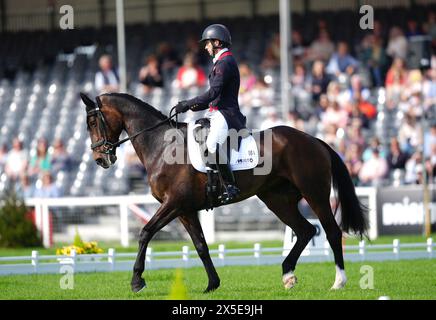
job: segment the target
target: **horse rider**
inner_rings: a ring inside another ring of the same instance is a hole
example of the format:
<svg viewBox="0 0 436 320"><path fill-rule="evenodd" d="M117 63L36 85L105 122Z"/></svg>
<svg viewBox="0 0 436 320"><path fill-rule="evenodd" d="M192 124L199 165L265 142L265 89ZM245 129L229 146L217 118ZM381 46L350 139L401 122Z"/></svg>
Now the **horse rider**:
<svg viewBox="0 0 436 320"><path fill-rule="evenodd" d="M223 24L212 24L203 31L201 40L199 42L205 49L213 59L213 68L209 76L209 81L210 87L208 91L201 95L189 100L180 101L176 107L177 112L208 110L205 115L210 121L210 132L206 141L208 159L206 164L210 168L218 170L224 181L225 193L224 191L222 202L226 203L233 199L238 195L240 191L235 184L235 179L230 167L230 160L225 151L220 147L226 140L230 129L234 129L238 131L245 128L246 124L246 118L240 111L238 101L238 96L240 84L240 76L237 63L230 50L232 44L230 32Z"/></svg>

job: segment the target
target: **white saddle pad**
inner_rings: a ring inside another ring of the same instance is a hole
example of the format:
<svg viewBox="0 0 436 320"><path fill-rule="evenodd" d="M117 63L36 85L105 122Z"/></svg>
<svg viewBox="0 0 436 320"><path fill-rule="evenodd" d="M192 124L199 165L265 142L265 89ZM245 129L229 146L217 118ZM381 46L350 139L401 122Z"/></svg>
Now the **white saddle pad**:
<svg viewBox="0 0 436 320"><path fill-rule="evenodd" d="M246 170L255 168L258 164L259 158L257 145L255 139L251 135L247 137L242 139L240 148L239 149L239 153L232 149L231 151L230 164L232 171ZM195 124L195 122L190 122L188 125L188 150L189 156L191 163L195 169L201 172L206 172L206 166L202 159L200 146L195 140L193 130L201 124Z"/></svg>

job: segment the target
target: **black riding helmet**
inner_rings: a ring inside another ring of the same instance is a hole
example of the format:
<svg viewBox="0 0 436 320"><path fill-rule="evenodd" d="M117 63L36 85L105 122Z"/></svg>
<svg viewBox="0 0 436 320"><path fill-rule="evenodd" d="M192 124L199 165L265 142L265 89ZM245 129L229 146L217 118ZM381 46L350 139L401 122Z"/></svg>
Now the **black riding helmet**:
<svg viewBox="0 0 436 320"><path fill-rule="evenodd" d="M221 41L225 45L229 46L232 44L230 32L228 30L224 25L220 24L213 24L209 26L203 31L203 32L201 40L198 42L203 43L205 43L203 42L209 40L213 40L215 39Z"/></svg>

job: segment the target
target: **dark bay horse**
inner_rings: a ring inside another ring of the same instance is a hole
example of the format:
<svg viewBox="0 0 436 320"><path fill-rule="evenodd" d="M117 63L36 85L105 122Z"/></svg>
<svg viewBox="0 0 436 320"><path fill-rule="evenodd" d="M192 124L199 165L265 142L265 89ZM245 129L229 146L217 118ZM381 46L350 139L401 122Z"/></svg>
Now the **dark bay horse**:
<svg viewBox="0 0 436 320"><path fill-rule="evenodd" d="M255 195L261 199L266 205L282 222L291 227L297 236L297 242L282 263L282 280L285 288L292 288L296 282L294 272L297 261L307 244L315 234L316 230L301 214L298 209L298 202L304 197L318 217L324 229L333 252L336 266L336 277L332 289L342 288L346 282L342 246L342 232L353 232L361 236L366 235L367 225L366 214L356 195L354 186L346 168L338 154L325 143L307 134L287 126L272 127L272 144L270 148L266 148L262 139L258 142L259 152L261 156L270 151L272 160L271 171L268 175L254 175L253 170L235 171L235 177L241 192L234 202L241 201ZM142 276L145 266L145 257L147 246L153 235L174 219L178 218L187 230L203 263L208 276L208 285L205 292L217 289L221 283L212 261L198 217L198 211L207 208L205 185L207 181L206 174L196 171L191 164L169 164L164 159L164 154L168 148L172 148L171 142L164 138L167 130L172 129L174 122L148 104L127 94L101 94L94 101L82 93L81 97L86 106L88 130L92 141L93 157L97 164L108 169L116 160L114 144L119 141L120 134L125 130L130 137L147 127L150 130L132 138L133 147L148 173L148 181L153 195L161 204L154 216L142 229L139 239L139 251L134 265L131 287L134 292L138 292L146 286ZM330 205L331 183L337 192L341 208L341 220L339 228ZM187 125L183 123L178 123L179 131L186 137ZM186 153L186 139L184 141Z"/></svg>

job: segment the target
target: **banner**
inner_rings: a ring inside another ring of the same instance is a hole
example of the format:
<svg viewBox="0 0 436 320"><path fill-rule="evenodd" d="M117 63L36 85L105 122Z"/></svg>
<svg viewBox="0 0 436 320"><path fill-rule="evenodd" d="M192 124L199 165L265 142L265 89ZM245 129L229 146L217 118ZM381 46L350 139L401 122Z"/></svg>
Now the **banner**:
<svg viewBox="0 0 436 320"><path fill-rule="evenodd" d="M422 234L424 229L424 222L425 220L423 204L423 185L408 185L410 186L387 187L377 189L377 215L378 235L407 234ZM432 228L436 230L436 190L430 189L431 204L430 204Z"/></svg>

